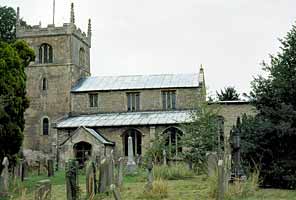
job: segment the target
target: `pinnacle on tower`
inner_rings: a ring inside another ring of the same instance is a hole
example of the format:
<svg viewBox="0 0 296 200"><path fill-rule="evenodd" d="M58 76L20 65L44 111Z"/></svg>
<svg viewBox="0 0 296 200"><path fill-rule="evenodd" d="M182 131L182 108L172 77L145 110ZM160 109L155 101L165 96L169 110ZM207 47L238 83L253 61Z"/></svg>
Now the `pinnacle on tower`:
<svg viewBox="0 0 296 200"><path fill-rule="evenodd" d="M21 8L17 7L16 21L16 26L20 26L20 9Z"/></svg>
<svg viewBox="0 0 296 200"><path fill-rule="evenodd" d="M74 8L74 3L71 3L71 8L70 19L70 23L74 23L73 24L75 23L75 19Z"/></svg>
<svg viewBox="0 0 296 200"><path fill-rule="evenodd" d="M205 80L204 69L201 63L199 73L199 84L202 89L202 95L205 100L206 98L206 91Z"/></svg>
<svg viewBox="0 0 296 200"><path fill-rule="evenodd" d="M91 19L89 19L88 22L88 30L87 35L90 39L91 35L91 30L92 32L91 27Z"/></svg>

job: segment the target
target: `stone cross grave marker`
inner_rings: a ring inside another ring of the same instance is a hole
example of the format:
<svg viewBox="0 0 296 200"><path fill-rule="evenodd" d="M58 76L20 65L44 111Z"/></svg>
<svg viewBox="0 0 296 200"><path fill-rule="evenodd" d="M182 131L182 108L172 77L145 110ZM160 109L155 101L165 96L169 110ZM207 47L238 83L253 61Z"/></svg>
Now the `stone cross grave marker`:
<svg viewBox="0 0 296 200"><path fill-rule="evenodd" d="M52 188L51 181L49 179L45 179L45 180L38 181L36 185L35 194L35 200L51 200L51 192Z"/></svg>
<svg viewBox="0 0 296 200"><path fill-rule="evenodd" d="M135 172L137 167L135 162L134 160L133 145L132 137L130 135L128 138L128 154L127 169L127 173L129 174L133 174Z"/></svg>
<svg viewBox="0 0 296 200"><path fill-rule="evenodd" d="M66 184L67 200L78 200L79 198L79 192L78 175L78 165L76 161L74 160L69 160L66 164Z"/></svg>
<svg viewBox="0 0 296 200"><path fill-rule="evenodd" d="M86 188L87 198L92 199L94 195L95 195L97 190L96 184L96 169L95 165L97 165L93 162L92 161L88 162L86 169Z"/></svg>
<svg viewBox="0 0 296 200"><path fill-rule="evenodd" d="M9 161L7 157L4 157L3 161L2 162L3 169L1 173L0 180L0 196L4 197L8 195L9 183L9 172L8 168L9 164Z"/></svg>
<svg viewBox="0 0 296 200"><path fill-rule="evenodd" d="M145 188L146 191L151 191L153 186L152 187L153 181L153 174L152 169L153 171L153 165L152 160L150 157L147 164L147 173L148 171L147 178L147 182Z"/></svg>

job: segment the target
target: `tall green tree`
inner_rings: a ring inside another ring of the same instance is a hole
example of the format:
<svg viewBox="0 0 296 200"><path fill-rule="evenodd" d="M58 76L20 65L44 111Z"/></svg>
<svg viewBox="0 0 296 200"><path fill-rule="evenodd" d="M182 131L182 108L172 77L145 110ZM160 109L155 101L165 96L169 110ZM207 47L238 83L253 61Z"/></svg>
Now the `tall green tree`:
<svg viewBox="0 0 296 200"><path fill-rule="evenodd" d="M7 42L11 42L15 40L16 36L16 13L14 9L10 7L3 6L2 8L0 5L0 40Z"/></svg>
<svg viewBox="0 0 296 200"><path fill-rule="evenodd" d="M11 44L0 42L0 147L0 157L1 161L4 156L12 158L15 154L19 152L22 142L23 138L23 133L25 121L24 120L24 115L25 109L29 107L29 102L26 96L26 80L25 67L29 65L30 61L34 61L34 51L28 46L26 42L22 41L17 41Z"/></svg>
<svg viewBox="0 0 296 200"><path fill-rule="evenodd" d="M284 39L280 40L281 44L281 51L276 55L271 57L271 63L263 63L263 68L267 74L267 77L259 76L252 83L252 90L251 94L252 100L258 111L258 113L254 118L248 117L243 120L242 143L243 143L242 156L252 163L251 158L260 166L264 185L271 185L277 187L296 187L296 150L295 148L296 134L296 49L296 28L294 25L291 31L289 31Z"/></svg>
<svg viewBox="0 0 296 200"><path fill-rule="evenodd" d="M239 95L240 94L236 91L235 87L226 87L226 89L225 87L223 91L221 88L220 93L217 91L216 90L217 99L220 101L227 101L240 100Z"/></svg>
<svg viewBox="0 0 296 200"><path fill-rule="evenodd" d="M191 123L185 124L183 128L186 134L183 135L182 140L183 147L185 147L184 154L185 159L190 161L195 164L195 166L199 167L203 167L204 163L206 163L206 156L207 152L217 151L218 143L218 128L217 124L218 108L213 105L209 105L205 102L197 105L194 110L191 114Z"/></svg>

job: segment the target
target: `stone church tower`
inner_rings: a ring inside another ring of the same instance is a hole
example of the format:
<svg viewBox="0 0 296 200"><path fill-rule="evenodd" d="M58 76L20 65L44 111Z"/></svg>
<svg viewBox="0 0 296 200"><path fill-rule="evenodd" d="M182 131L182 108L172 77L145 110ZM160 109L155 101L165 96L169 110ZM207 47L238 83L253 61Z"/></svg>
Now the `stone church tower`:
<svg viewBox="0 0 296 200"><path fill-rule="evenodd" d="M60 27L56 27L53 23L44 28L40 25L30 26L21 26L19 8L17 11L17 38L25 40L35 50L36 58L26 69L27 79L27 95L30 101L30 105L25 114L26 123L24 133L24 139L23 148L28 149L41 154L54 155L56 147L56 129L53 128L57 119L64 117L70 113L71 103L71 99L70 92L73 85L82 77L90 76L90 58L91 36L91 25L89 19L88 26L88 30L87 35L75 26L74 6L71 3L71 12L70 23L65 23Z"/></svg>

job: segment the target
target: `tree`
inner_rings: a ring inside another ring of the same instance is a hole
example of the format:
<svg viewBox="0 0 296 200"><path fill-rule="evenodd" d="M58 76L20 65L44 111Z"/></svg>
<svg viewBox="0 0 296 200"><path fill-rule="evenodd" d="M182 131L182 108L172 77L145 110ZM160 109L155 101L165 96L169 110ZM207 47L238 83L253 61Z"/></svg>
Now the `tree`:
<svg viewBox="0 0 296 200"><path fill-rule="evenodd" d="M242 121L242 126L244 126L242 133L242 141L245 145L242 150L242 156L252 163L251 158L258 164L260 164L261 172L261 176L263 179L263 185L271 185L275 187L296 187L296 151L295 147L296 135L296 50L296 28L294 25L293 28L281 42L281 50L276 56L271 56L271 60L270 64L263 63L263 68L267 74L267 77L258 76L252 83L252 91L250 95L254 104L259 112L253 119L249 117Z"/></svg>
<svg viewBox="0 0 296 200"><path fill-rule="evenodd" d="M234 87L227 87L223 89L225 90L223 91L224 90L220 90L220 94L218 91L216 91L217 97L219 101L227 101L240 100L239 95L239 94Z"/></svg>
<svg viewBox="0 0 296 200"><path fill-rule="evenodd" d="M16 13L14 9L10 7L5 7L7 6L1 7L0 5L0 40L7 42L11 42L15 40L16 36Z"/></svg>
<svg viewBox="0 0 296 200"><path fill-rule="evenodd" d="M217 151L218 141L218 128L217 123L218 109L213 105L209 105L205 102L206 103L201 103L197 105L196 109L191 113L191 123L184 125L184 129L186 133L182 138L183 147L185 147L184 155L185 159L190 161L199 167L204 167L203 164L206 163L206 153L212 151Z"/></svg>
<svg viewBox="0 0 296 200"><path fill-rule="evenodd" d="M34 51L28 46L26 42L22 41L15 41L14 43L10 44L4 42L0 42L0 147L0 160L2 160L4 156L8 156L11 160L17 152L18 153L22 144L23 137L24 123L25 125L24 117L24 113L26 108L28 108L29 102L26 96L26 82L25 67L29 65L30 62L34 60Z"/></svg>

